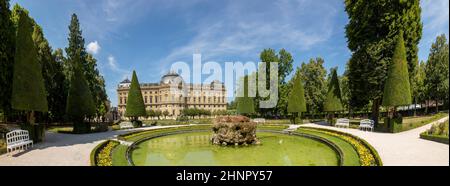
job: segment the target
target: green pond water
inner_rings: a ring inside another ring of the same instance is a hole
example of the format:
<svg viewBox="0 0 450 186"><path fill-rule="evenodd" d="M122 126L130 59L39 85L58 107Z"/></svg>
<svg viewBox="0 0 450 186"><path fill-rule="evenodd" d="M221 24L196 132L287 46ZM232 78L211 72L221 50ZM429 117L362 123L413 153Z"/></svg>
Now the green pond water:
<svg viewBox="0 0 450 186"><path fill-rule="evenodd" d="M253 145L245 147L223 146L214 145L210 143L211 132L200 132L198 133L189 133L166 136L152 139L140 143L131 154L134 164L138 166L291 166L330 166L338 164L338 157L334 151L327 145L309 138L270 133L258 133L257 136L261 141L262 145Z"/></svg>

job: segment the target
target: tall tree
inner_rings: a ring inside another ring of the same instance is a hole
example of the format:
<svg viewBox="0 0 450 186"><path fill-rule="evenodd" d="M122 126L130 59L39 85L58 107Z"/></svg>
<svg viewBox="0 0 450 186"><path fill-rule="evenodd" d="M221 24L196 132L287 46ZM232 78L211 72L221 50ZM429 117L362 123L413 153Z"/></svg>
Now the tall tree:
<svg viewBox="0 0 450 186"><path fill-rule="evenodd" d="M300 71L297 67L297 69L296 73L290 83L292 87L290 91L288 99L287 112L292 113L292 120L295 125L296 122L296 117L300 117L302 112L306 112L307 111L304 90L303 85L301 81Z"/></svg>
<svg viewBox="0 0 450 186"><path fill-rule="evenodd" d="M86 56L87 54L85 47L85 42L83 36L82 38L82 33L77 15L76 14L72 14L71 21L69 27L69 36L68 40L69 42L69 46L65 49L67 56L67 60L68 64L66 64L68 69L68 74L65 75L70 79L73 72L73 68L75 61L80 60L81 58L80 64L81 62L81 67L84 68ZM75 59L78 58L78 55L80 59ZM85 69L80 69L83 70Z"/></svg>
<svg viewBox="0 0 450 186"><path fill-rule="evenodd" d="M42 73L44 80L45 85L47 92L48 108L49 106L48 122L55 121L62 121L64 117L67 97L67 90L64 85L65 81L65 77L63 73L62 63L57 62L52 54L52 50L48 42L45 38L41 27L38 24L34 25L33 39L37 49L38 56L38 60L42 67Z"/></svg>
<svg viewBox="0 0 450 186"><path fill-rule="evenodd" d="M279 114L286 115L288 114L287 109L288 93L289 95L290 88L289 84L286 82L286 78L293 70L293 60L292 56L289 52L282 48L279 52L278 57L279 55L278 76L279 83L278 90L279 90L278 95L278 100L275 112Z"/></svg>
<svg viewBox="0 0 450 186"><path fill-rule="evenodd" d="M355 108L362 108L367 105L372 101L372 117L378 124L379 109L383 95L383 89L387 76L387 68L392 62L393 53L396 42L395 38L400 30L404 30L404 36L408 65L408 69L414 69L417 60L418 44L422 35L421 10L419 0L402 1L391 1L383 0L377 1L355 0L345 0L345 9L349 18L349 22L346 28L346 34L348 41L348 47L353 52L349 65L349 80L351 95L351 106ZM415 77L411 73L410 77ZM410 73L415 72L410 70Z"/></svg>
<svg viewBox="0 0 450 186"><path fill-rule="evenodd" d="M27 123L34 124L35 119L34 116L34 112L48 112L48 106L44 81L42 75L42 68L38 61L38 54L32 38L33 29L33 25L29 17L25 12L21 12L19 18L19 22L16 41L15 60L13 74L11 103L13 109L27 111Z"/></svg>
<svg viewBox="0 0 450 186"><path fill-rule="evenodd" d="M350 100L349 80L348 73L348 63L347 63L345 72L344 73L339 79L341 87L341 92L343 107L350 113L351 113Z"/></svg>
<svg viewBox="0 0 450 186"><path fill-rule="evenodd" d="M448 106L449 83L449 46L446 39L445 35L441 35L436 38L435 44L434 42L431 47L430 52L426 66L425 71L426 77L425 75L424 83L426 87L426 92L429 96L435 100L436 108L436 112L438 112L438 107L437 105L440 100L444 100Z"/></svg>
<svg viewBox="0 0 450 186"><path fill-rule="evenodd" d="M326 77L327 73L325 68L323 67L324 61L322 58L318 58L314 59L310 59L309 63L302 63L300 70L300 75L301 79L305 86L305 97L307 105L307 109L309 113L317 113L323 111L323 102L324 102L327 90L326 87Z"/></svg>
<svg viewBox="0 0 450 186"><path fill-rule="evenodd" d="M260 54L260 61L266 63L266 69L265 67L266 74L266 78L265 76L266 82L266 89L269 89L271 81L270 73L271 65L270 63L274 62L278 64L279 64L279 57L274 49L268 48L270 49L264 49ZM260 101L266 100L269 98L264 97L260 97L258 93L256 99L256 100L260 100L255 103L255 105L259 113L266 117L269 113L274 111L274 108L259 108L259 106L258 106ZM256 75L259 76L259 74Z"/></svg>
<svg viewBox="0 0 450 186"><path fill-rule="evenodd" d="M93 96L96 109L96 115L100 117L104 115L106 110L105 110L101 108L105 108L105 105L107 101L107 96L105 88L105 81L103 77L99 72L97 68L97 61L91 54L87 54L86 57L86 66L85 73L88 80L89 86Z"/></svg>
<svg viewBox="0 0 450 186"><path fill-rule="evenodd" d="M74 60L72 68L73 74L71 77L70 85L67 98L67 102L66 111L69 118L73 123L73 132L77 134L85 133L89 133L91 130L91 126L89 122L85 122L85 119L90 117L95 114L95 107L92 94L89 88L88 84L82 71L80 60L84 60L78 55L81 53L75 53L75 56L70 60Z"/></svg>
<svg viewBox="0 0 450 186"><path fill-rule="evenodd" d="M239 91L243 91L243 96L241 97L236 97L237 111L238 114L249 115L255 113L255 109L254 106L255 106L254 102L254 98L250 97L249 94L249 78L247 74L243 79L241 83L242 86L239 87Z"/></svg>
<svg viewBox="0 0 450 186"><path fill-rule="evenodd" d="M135 71L133 71L133 73L130 88L128 93L125 116L130 117L133 122L137 124L139 124L138 119L140 117L144 117L146 116L146 112L142 94L140 87L140 85Z"/></svg>
<svg viewBox="0 0 450 186"><path fill-rule="evenodd" d="M330 70L330 74L331 78L328 85L328 89L326 97L324 104L324 111L327 112L338 112L344 110L344 108L342 103L341 88L340 90L339 80L337 74L337 67Z"/></svg>
<svg viewBox="0 0 450 186"><path fill-rule="evenodd" d="M427 100L426 87L424 83L425 78L426 76L425 72L426 64L424 61L421 61L418 66L417 70L416 79L416 84L417 88L416 89L417 93L415 95L416 97L415 102L420 103L421 107L426 100ZM425 113L427 110L427 108L426 108ZM427 104L426 106L427 107Z"/></svg>
<svg viewBox="0 0 450 186"><path fill-rule="evenodd" d="M105 113L102 111L107 100L107 95L105 89L105 83L103 78L100 74L97 68L96 59L92 55L87 53L85 47L85 41L82 35L82 32L78 18L76 14L73 14L71 18L71 22L69 26L69 45L66 49L67 58L66 63L64 68L65 74L68 79L72 79L70 77L73 72L73 63L75 56L80 56L81 64L81 69L87 81L88 85L93 97L96 110L96 115L100 116Z"/></svg>
<svg viewBox="0 0 450 186"><path fill-rule="evenodd" d="M11 111L11 100L13 69L14 62L15 42L15 32L11 18L11 12L9 8L9 0L0 0L0 62L0 110L3 112L5 120Z"/></svg>

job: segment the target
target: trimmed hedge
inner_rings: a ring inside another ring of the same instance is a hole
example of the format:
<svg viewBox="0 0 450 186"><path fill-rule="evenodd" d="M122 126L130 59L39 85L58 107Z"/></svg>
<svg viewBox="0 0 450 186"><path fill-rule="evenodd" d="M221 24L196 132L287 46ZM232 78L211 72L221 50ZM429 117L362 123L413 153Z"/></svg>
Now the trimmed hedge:
<svg viewBox="0 0 450 186"><path fill-rule="evenodd" d="M430 135L426 133L428 132L424 132L420 134L420 138L428 140L437 142L447 144L449 144L449 138L448 136L434 135Z"/></svg>

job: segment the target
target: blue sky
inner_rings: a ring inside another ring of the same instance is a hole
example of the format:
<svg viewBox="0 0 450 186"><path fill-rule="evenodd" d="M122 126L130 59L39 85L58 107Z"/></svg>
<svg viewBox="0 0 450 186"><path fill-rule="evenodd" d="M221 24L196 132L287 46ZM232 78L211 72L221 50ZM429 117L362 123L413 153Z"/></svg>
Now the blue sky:
<svg viewBox="0 0 450 186"><path fill-rule="evenodd" d="M71 14L76 13L79 18L88 50L98 59L99 70L106 79L107 93L114 106L117 104L116 88L118 83L126 77L130 77L132 70L137 70L140 82L158 82L162 74L167 72L171 63L178 61L192 62L192 53L202 53L204 63L210 60L219 62L240 61L259 61L259 52L265 48L273 48L277 50L284 48L293 54L295 67L311 58L320 57L325 58L325 68L339 67L339 74L342 74L350 54L347 47L344 28L348 21L344 8L343 0L281 0L277 1L247 0L239 1L209 0L85 0L12 0L11 5L18 3L30 11L30 15L42 26L46 37L53 48L63 48L67 47L68 28ZM449 21L449 0L421 0L422 20L424 25L423 36L419 46L419 60L426 60L432 43L437 35L444 33L448 39Z"/></svg>

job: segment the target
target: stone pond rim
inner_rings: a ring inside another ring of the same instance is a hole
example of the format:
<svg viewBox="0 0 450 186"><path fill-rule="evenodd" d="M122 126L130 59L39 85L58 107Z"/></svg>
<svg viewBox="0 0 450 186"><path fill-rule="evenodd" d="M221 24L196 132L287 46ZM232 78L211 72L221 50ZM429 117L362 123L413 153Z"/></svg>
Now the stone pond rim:
<svg viewBox="0 0 450 186"><path fill-rule="evenodd" d="M256 135L256 131L257 125L256 123L251 121L248 117L242 116L222 116L215 119L212 127L213 133L211 140L213 144L226 146L229 145L236 145L234 146L242 145L246 146L251 144L255 145L260 143Z"/></svg>

